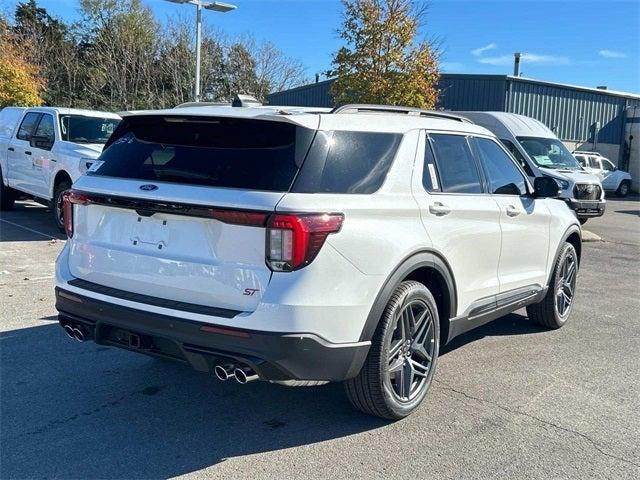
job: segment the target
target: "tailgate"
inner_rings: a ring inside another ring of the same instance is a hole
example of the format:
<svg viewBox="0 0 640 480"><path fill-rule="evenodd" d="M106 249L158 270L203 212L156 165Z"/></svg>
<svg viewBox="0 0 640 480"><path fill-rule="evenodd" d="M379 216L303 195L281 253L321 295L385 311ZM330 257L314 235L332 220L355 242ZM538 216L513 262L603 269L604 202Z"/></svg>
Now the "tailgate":
<svg viewBox="0 0 640 480"><path fill-rule="evenodd" d="M233 215L247 213L264 216L273 211L283 194L276 192L246 192L197 186L186 187L172 184L154 183L156 190L149 192L140 191L141 181L88 176L81 178L74 188L89 193L93 200L86 205L74 205L74 234L70 242L69 268L73 276L96 284L138 294L193 304L242 311L255 310L270 280L271 272L265 264L265 227L236 224ZM223 212L222 221L209 212Z"/></svg>

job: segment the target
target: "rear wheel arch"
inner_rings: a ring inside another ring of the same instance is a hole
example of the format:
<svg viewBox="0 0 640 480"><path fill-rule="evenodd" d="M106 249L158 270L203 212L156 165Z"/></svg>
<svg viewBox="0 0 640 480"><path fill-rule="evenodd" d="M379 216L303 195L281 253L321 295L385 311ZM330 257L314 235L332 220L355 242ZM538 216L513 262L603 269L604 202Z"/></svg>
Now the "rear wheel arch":
<svg viewBox="0 0 640 480"><path fill-rule="evenodd" d="M408 280L412 280L422 283L430 290L436 301L438 308L438 314L440 322L440 336L442 345L446 342L449 329L449 319L455 315L457 308L457 292L454 278L448 263L437 253L430 250L417 251L404 259L389 276L379 292L367 318L360 337L360 341L368 341L372 338L382 314L394 291L401 282Z"/></svg>
<svg viewBox="0 0 640 480"><path fill-rule="evenodd" d="M571 225L561 238L553 258L553 262L550 271L547 275L547 286L550 285L554 267L565 243L571 243L576 251L578 262L578 268L581 263L581 255L582 241L579 227L576 225Z"/></svg>

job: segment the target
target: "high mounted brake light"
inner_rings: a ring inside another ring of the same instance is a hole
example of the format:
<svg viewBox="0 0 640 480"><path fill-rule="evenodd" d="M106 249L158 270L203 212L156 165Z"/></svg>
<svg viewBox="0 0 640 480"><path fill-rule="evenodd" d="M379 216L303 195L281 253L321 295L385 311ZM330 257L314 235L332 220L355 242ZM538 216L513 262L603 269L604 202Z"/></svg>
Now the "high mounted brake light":
<svg viewBox="0 0 640 480"><path fill-rule="evenodd" d="M273 271L291 271L299 269L311 263L317 255L329 234L338 232L341 228L344 216L338 213L324 214L272 214L267 221L266 240L266 262Z"/></svg>

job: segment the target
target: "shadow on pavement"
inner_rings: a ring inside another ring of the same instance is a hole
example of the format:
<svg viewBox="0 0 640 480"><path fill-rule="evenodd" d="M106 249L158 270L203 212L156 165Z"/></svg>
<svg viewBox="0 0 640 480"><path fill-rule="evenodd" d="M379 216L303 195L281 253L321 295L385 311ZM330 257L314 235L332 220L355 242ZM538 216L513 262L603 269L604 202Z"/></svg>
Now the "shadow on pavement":
<svg viewBox="0 0 640 480"><path fill-rule="evenodd" d="M507 315L459 336L455 338L448 344L442 348L441 356L468 344L486 337L495 336L524 335L548 332L549 330L531 321L525 316L516 313L512 313Z"/></svg>
<svg viewBox="0 0 640 480"><path fill-rule="evenodd" d="M384 427L387 422L360 414L348 404L340 384L303 388L290 388L259 382L242 386L234 382L223 383L210 376L196 372L185 366L91 343L78 343L68 339L56 323L43 326L5 332L0 335L0 377L2 388L0 415L2 420L1 447L2 451L1 478L166 478L199 470L234 457L316 443ZM459 337L443 349L445 354L485 336L527 334L544 331L521 316L512 314Z"/></svg>
<svg viewBox="0 0 640 480"><path fill-rule="evenodd" d="M640 210L616 210L615 213L619 213L628 214L636 216L640 216Z"/></svg>
<svg viewBox="0 0 640 480"><path fill-rule="evenodd" d="M0 217L0 242L38 241L55 240L65 240L66 236L57 229L49 209L33 201L17 201L13 210L1 212Z"/></svg>
<svg viewBox="0 0 640 480"><path fill-rule="evenodd" d="M258 382L242 386L234 382L220 382L213 377L193 371L188 367L90 343L81 344L68 339L57 324L4 332L0 337L0 374L2 385L0 412L2 423L1 442L2 458L0 478L167 478L202 469L234 457L310 444L383 427L387 422L360 414L351 408L339 384L308 388L290 388Z"/></svg>

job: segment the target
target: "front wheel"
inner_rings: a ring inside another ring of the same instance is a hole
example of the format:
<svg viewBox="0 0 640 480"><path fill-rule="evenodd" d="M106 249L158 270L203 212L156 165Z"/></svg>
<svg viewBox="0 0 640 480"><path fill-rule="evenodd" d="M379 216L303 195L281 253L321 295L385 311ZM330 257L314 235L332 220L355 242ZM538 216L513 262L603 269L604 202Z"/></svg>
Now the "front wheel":
<svg viewBox="0 0 640 480"><path fill-rule="evenodd" d="M630 183L627 179L621 183L616 192L617 197L625 197L629 194L630 188Z"/></svg>
<svg viewBox="0 0 640 480"><path fill-rule="evenodd" d="M568 320L573 306L574 300L578 266L578 257L574 246L567 241L563 246L555 264L553 273L547 294L541 302L527 306L527 313L530 319L543 326L553 329L557 329L563 326Z"/></svg>
<svg viewBox="0 0 640 480"><path fill-rule="evenodd" d="M396 420L407 416L419 406L428 391L436 366L439 350L439 320L437 306L433 296L423 284L413 281L404 281L397 287L387 305L375 332L367 358L358 376L345 382L346 394L351 403L360 410L368 414L388 419Z"/></svg>

